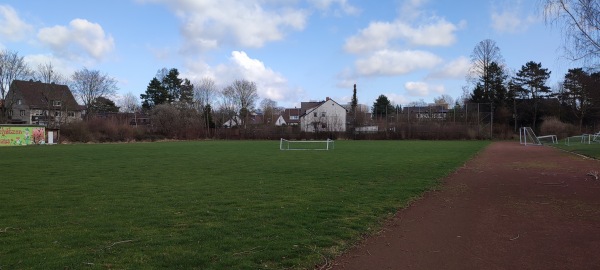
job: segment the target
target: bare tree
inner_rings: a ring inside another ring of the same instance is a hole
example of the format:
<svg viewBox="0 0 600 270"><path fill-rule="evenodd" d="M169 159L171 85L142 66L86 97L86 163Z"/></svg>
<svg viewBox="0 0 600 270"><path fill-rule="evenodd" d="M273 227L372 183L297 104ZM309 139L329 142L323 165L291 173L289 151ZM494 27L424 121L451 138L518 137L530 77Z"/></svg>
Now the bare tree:
<svg viewBox="0 0 600 270"><path fill-rule="evenodd" d="M231 93L236 108L242 121L242 125L246 125L245 124L251 112L255 109L255 104L259 97L258 96L256 84L252 82L245 80L235 80L232 85L227 87L229 93Z"/></svg>
<svg viewBox="0 0 600 270"><path fill-rule="evenodd" d="M133 113L139 110L140 109L140 105L138 101L138 98L131 92L129 92L123 96L119 103L119 104L121 111L128 113Z"/></svg>
<svg viewBox="0 0 600 270"><path fill-rule="evenodd" d="M222 125L227 121L231 120L237 125L239 125L237 115L239 110L237 107L236 103L234 90L232 86L226 86L220 93L220 100L218 110L221 117L220 121Z"/></svg>
<svg viewBox="0 0 600 270"><path fill-rule="evenodd" d="M5 99L6 95L13 80L17 79L26 79L30 78L32 74L31 70L25 62L23 57L18 55L18 52L14 51L4 50L0 52L0 99Z"/></svg>
<svg viewBox="0 0 600 270"><path fill-rule="evenodd" d="M481 82L486 93L489 91L489 86L487 81L489 69L493 62L502 68L504 65L504 61L499 48L496 43L496 42L490 39L485 39L477 44L473 50L471 57L471 67L469 71L467 80L474 84Z"/></svg>
<svg viewBox="0 0 600 270"><path fill-rule="evenodd" d="M24 80L30 78L32 74L31 70L26 63L23 57L18 55L18 52L14 51L4 50L0 52L0 100L3 100L3 106L0 106L0 122L5 122L8 117L8 112L12 110L12 106L15 100L8 100L6 99L11 83L15 80L21 79Z"/></svg>
<svg viewBox="0 0 600 270"><path fill-rule="evenodd" d="M86 68L75 72L71 78L71 89L81 100L87 111L86 115L94 112L88 111L92 108L90 106L94 100L100 97L109 97L115 94L118 89L116 85L117 81L106 74L102 74L97 70L89 70Z"/></svg>
<svg viewBox="0 0 600 270"><path fill-rule="evenodd" d="M277 107L277 102L272 100L268 98L264 98L260 103L260 107L262 111L263 111L265 124L269 124L273 123L276 119L274 119L278 116Z"/></svg>
<svg viewBox="0 0 600 270"><path fill-rule="evenodd" d="M194 83L194 103L196 104L198 111L202 111L205 106L210 105L214 100L217 94L217 88L215 83L213 79L209 78L204 78L199 81Z"/></svg>
<svg viewBox="0 0 600 270"><path fill-rule="evenodd" d="M34 80L39 81L45 83L66 84L67 80L63 75L57 72L51 62L46 62L48 63L38 65L36 70L33 72L33 76Z"/></svg>
<svg viewBox="0 0 600 270"><path fill-rule="evenodd" d="M427 103L422 99L417 100L419 101L413 101L411 102L406 106L411 107L423 107L427 106Z"/></svg>
<svg viewBox="0 0 600 270"><path fill-rule="evenodd" d="M564 38L564 49L567 56L573 60L583 60L587 62L594 61L596 64L600 55L600 3L596 0L543 0L544 14L547 23L557 25L563 30Z"/></svg>
<svg viewBox="0 0 600 270"><path fill-rule="evenodd" d="M451 96L447 94L444 94L440 96L435 98L434 99L434 103L437 105L447 106L448 107L454 105L454 100Z"/></svg>
<svg viewBox="0 0 600 270"><path fill-rule="evenodd" d="M195 104L196 110L202 114L202 120L205 131L206 136L209 137L212 118L211 111L212 113L212 104L218 93L216 85L213 79L206 77L194 83L193 96L193 103Z"/></svg>

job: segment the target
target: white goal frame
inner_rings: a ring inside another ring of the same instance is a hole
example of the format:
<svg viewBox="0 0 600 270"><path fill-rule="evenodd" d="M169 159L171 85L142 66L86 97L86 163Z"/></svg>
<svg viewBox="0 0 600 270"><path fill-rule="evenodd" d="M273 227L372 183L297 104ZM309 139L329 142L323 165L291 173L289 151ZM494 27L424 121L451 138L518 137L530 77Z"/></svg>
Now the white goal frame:
<svg viewBox="0 0 600 270"><path fill-rule="evenodd" d="M281 138L280 141L280 150L331 150L335 149L335 141L330 139L317 141L315 140L288 140ZM307 145L311 145L311 147L302 147Z"/></svg>
<svg viewBox="0 0 600 270"><path fill-rule="evenodd" d="M534 132L531 127L521 127L519 130L520 143L526 145L542 145L542 144Z"/></svg>
<svg viewBox="0 0 600 270"><path fill-rule="evenodd" d="M534 132L531 127L523 127L521 128L520 129L520 143L526 145L543 145L544 143L557 144L558 140L556 135L551 135L537 136Z"/></svg>

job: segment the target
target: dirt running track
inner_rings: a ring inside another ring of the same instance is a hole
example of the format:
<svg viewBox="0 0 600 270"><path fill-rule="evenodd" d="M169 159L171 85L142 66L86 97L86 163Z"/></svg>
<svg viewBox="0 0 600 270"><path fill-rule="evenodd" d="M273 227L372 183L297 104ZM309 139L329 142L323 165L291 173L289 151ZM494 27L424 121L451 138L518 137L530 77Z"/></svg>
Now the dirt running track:
<svg viewBox="0 0 600 270"><path fill-rule="evenodd" d="M600 181L587 174L593 171L600 171L600 161L585 158L548 147L522 146L513 142L495 142L446 179L440 190L430 192L407 208L401 211L386 225L381 233L368 239L328 265L336 269L600 269Z"/></svg>

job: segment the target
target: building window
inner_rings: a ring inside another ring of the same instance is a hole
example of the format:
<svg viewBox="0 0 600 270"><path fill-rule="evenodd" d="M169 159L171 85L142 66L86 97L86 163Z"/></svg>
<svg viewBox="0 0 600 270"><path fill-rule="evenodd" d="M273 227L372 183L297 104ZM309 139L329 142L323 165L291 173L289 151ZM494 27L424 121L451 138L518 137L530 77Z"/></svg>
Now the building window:
<svg viewBox="0 0 600 270"><path fill-rule="evenodd" d="M53 100L53 106L61 106L61 101L59 100Z"/></svg>
<svg viewBox="0 0 600 270"><path fill-rule="evenodd" d="M22 105L22 100L21 99L17 99L16 104L18 105Z"/></svg>
<svg viewBox="0 0 600 270"><path fill-rule="evenodd" d="M54 113L55 117L60 117L61 116L61 112L59 111L55 111L55 115Z"/></svg>
<svg viewBox="0 0 600 270"><path fill-rule="evenodd" d="M327 124L326 123L322 123L321 127L323 128L321 129L326 129L327 128Z"/></svg>
<svg viewBox="0 0 600 270"><path fill-rule="evenodd" d="M20 116L25 116L26 111L24 110L20 110Z"/></svg>
<svg viewBox="0 0 600 270"><path fill-rule="evenodd" d="M70 111L69 113L68 111L68 117L75 117L75 112Z"/></svg>
<svg viewBox="0 0 600 270"><path fill-rule="evenodd" d="M321 112L321 117L325 117L326 116L326 112Z"/></svg>
<svg viewBox="0 0 600 270"><path fill-rule="evenodd" d="M318 115L317 112L314 112L313 115L315 117L319 116Z"/></svg>
<svg viewBox="0 0 600 270"><path fill-rule="evenodd" d="M300 118L297 116L290 116L290 120L297 120Z"/></svg>

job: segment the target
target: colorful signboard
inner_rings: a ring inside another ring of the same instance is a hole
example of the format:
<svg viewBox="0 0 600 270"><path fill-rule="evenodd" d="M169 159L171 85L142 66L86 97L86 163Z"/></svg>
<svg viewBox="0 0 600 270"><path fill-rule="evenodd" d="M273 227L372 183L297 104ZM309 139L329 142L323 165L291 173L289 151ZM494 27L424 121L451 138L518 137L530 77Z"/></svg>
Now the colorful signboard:
<svg viewBox="0 0 600 270"><path fill-rule="evenodd" d="M33 126L0 126L0 146L17 146L24 145L45 144L46 139L45 136L45 127Z"/></svg>

